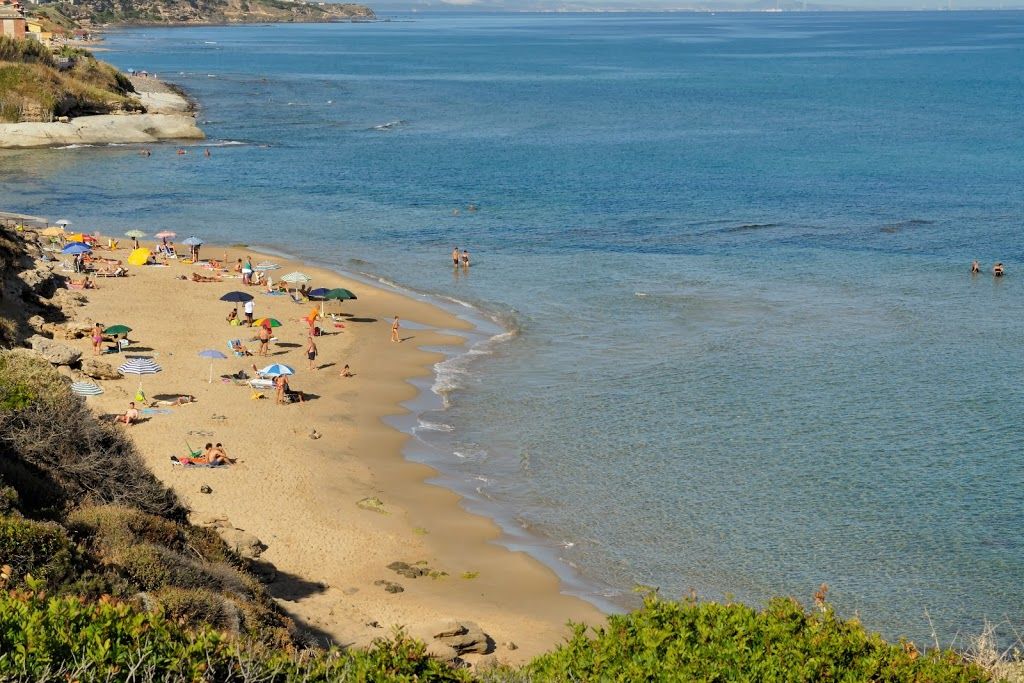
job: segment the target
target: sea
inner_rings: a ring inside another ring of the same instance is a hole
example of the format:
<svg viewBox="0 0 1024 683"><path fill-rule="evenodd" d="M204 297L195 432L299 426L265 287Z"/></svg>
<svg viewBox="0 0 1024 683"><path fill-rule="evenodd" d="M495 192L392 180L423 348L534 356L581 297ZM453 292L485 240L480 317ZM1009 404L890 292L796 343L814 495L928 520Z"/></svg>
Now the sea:
<svg viewBox="0 0 1024 683"><path fill-rule="evenodd" d="M987 621L1022 630L1024 617L1024 11L897 13L407 13L374 23L129 29L107 32L102 57L125 69L146 70L181 86L198 101L205 143L154 145L148 158L134 145L0 152L0 206L104 231L169 229L219 242L262 245L435 301L475 323L464 349L450 349L400 425L414 435L407 455L435 466L439 482L464 493L467 507L500 522L508 546L529 551L560 573L565 589L612 611L636 606L635 587L764 605L771 596L793 596L807 604L823 582L837 610L888 636L961 645ZM469 250L473 267L453 270L449 255L454 247ZM1005 278L989 274L996 260L1006 264Z"/></svg>

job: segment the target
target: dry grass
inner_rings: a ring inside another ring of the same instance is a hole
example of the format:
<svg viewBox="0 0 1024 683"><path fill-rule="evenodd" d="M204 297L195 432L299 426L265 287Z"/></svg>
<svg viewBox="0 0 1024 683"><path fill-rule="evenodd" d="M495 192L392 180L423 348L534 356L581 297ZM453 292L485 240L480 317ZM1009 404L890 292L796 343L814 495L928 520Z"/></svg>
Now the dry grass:
<svg viewBox="0 0 1024 683"><path fill-rule="evenodd" d="M1024 660L1021 655L1024 651L1024 638L1007 623L995 624L987 621L979 635L968 638L968 647L963 654L966 660L979 666L988 672L995 681L1002 683L1024 683ZM1005 628L1013 632L1013 642L1008 646L1000 647L1000 631Z"/></svg>

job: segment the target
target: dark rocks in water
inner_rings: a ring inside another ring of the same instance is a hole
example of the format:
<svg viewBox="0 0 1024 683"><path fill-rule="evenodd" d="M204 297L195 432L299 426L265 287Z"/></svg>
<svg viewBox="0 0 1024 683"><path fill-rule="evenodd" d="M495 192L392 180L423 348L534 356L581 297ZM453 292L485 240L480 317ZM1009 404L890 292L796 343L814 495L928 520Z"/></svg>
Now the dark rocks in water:
<svg viewBox="0 0 1024 683"><path fill-rule="evenodd" d="M391 563L386 567L402 576L411 579L415 579L421 576L428 575L430 572L429 568L422 566L414 566L404 562L397 561Z"/></svg>

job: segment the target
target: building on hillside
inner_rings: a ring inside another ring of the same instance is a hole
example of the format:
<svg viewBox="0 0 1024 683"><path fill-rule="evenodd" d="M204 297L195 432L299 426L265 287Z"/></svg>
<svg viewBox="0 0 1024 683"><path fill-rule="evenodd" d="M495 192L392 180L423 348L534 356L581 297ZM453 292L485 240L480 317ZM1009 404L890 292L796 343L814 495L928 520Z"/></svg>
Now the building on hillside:
<svg viewBox="0 0 1024 683"><path fill-rule="evenodd" d="M19 4L10 2L4 0L0 5L0 36L7 36L19 39L25 37L26 31L26 21Z"/></svg>
<svg viewBox="0 0 1024 683"><path fill-rule="evenodd" d="M53 33L45 30L43 25L39 20L32 18L26 18L26 37L37 40L44 45L50 46L53 38Z"/></svg>

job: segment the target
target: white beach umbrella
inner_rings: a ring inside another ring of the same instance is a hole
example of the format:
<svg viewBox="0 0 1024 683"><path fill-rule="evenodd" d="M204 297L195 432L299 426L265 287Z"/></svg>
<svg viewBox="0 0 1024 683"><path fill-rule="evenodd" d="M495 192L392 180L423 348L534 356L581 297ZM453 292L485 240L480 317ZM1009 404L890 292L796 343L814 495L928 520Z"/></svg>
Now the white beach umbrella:
<svg viewBox="0 0 1024 683"><path fill-rule="evenodd" d="M259 271L265 271L276 270L280 268L280 265L269 261L265 261L257 264L254 268Z"/></svg>
<svg viewBox="0 0 1024 683"><path fill-rule="evenodd" d="M291 284L302 284L310 282L313 278L301 272L296 271L285 275L280 278L281 281Z"/></svg>
<svg viewBox="0 0 1024 683"><path fill-rule="evenodd" d="M71 225L71 221L70 221L66 219L61 219L57 221L54 224L62 227L66 227L70 225Z"/></svg>
<svg viewBox="0 0 1024 683"><path fill-rule="evenodd" d="M268 366L259 371L259 374L270 377L275 377L281 375L293 375L294 371L290 366L275 363Z"/></svg>

